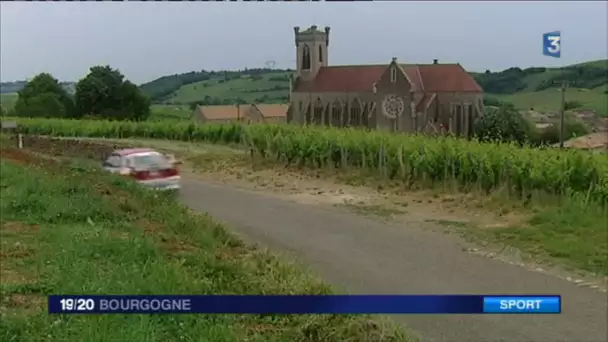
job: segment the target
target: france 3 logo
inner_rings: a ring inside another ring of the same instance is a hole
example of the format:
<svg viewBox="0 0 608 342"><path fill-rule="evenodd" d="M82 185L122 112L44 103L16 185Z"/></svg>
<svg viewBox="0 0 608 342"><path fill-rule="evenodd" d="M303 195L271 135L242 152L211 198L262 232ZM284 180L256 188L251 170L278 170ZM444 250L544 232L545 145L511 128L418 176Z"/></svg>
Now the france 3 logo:
<svg viewBox="0 0 608 342"><path fill-rule="evenodd" d="M561 56L561 31L555 31L543 34L543 55L551 57L560 58Z"/></svg>

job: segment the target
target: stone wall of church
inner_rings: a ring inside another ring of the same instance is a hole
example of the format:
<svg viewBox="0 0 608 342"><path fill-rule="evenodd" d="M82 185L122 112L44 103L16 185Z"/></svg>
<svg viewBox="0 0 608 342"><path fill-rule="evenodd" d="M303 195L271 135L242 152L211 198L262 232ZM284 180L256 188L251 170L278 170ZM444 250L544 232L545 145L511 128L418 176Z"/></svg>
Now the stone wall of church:
<svg viewBox="0 0 608 342"><path fill-rule="evenodd" d="M390 93L386 92L350 93L333 92L319 93L301 93L293 92L292 96L290 121L296 124L315 124L336 127L363 127L394 132L417 132L440 133L440 127L444 127L444 132L448 131L461 136L471 135L474 121L481 114L476 106L483 111L483 94L475 93L438 93L435 99L425 113L415 113L415 105L421 101L425 94L419 92L398 95L403 101L404 105L402 114L394 119L385 115L382 108L384 98ZM412 109L412 95L415 103Z"/></svg>
<svg viewBox="0 0 608 342"><path fill-rule="evenodd" d="M410 94L391 94L392 95L399 96L403 102L403 110L400 116L393 118L385 114L383 108L385 97L390 94L381 93L378 93L376 97L377 98L376 117L377 122L374 128L387 131L402 132L412 132L413 124L411 105L412 98Z"/></svg>
<svg viewBox="0 0 608 342"><path fill-rule="evenodd" d="M291 98L292 122L298 124L318 124L336 127L370 127L370 121L375 118L370 118L370 114L374 114L375 102L374 93L357 93L335 92L311 93L303 93L293 92Z"/></svg>
<svg viewBox="0 0 608 342"><path fill-rule="evenodd" d="M455 93L438 93L436 100L441 124L450 129L452 133L460 136L464 136L472 134L473 125L478 116L483 114L476 109L483 111L483 94L479 93L461 92Z"/></svg>
<svg viewBox="0 0 608 342"><path fill-rule="evenodd" d="M376 84L376 100L377 104L376 115L377 122L375 128L377 129L396 132L408 132L412 131L414 123L412 117L412 112L411 103L424 95L411 92L412 87L409 81L398 64L395 57ZM384 103L387 97L397 97L402 104L401 114L394 119L391 115L387 115L383 109Z"/></svg>

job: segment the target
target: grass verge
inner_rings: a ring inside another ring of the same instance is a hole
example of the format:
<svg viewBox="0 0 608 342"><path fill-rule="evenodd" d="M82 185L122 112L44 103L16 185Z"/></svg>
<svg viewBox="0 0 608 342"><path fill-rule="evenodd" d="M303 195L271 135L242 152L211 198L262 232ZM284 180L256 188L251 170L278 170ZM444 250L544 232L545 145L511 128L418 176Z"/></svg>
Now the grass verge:
<svg viewBox="0 0 608 342"><path fill-rule="evenodd" d="M20 151L3 148L1 161L2 175L0 182L1 244L1 275L0 340L5 341L255 341L412 341L412 337L387 322L366 316L340 315L93 315L89 316L47 315L45 296L52 293L115 294L322 294L331 292L330 288L292 265L281 261L266 252L245 246L206 216L193 214L169 197L149 192L126 180L101 173L84 163L60 163Z"/></svg>
<svg viewBox="0 0 608 342"><path fill-rule="evenodd" d="M608 212L594 205L585 205L583 199L578 200L574 197L567 199L559 205L542 205L538 204L531 210L527 210L526 220L504 227L481 227L461 222L440 221L436 222L459 232L468 239L473 242L505 247L512 246L524 253L528 260L547 265L563 267L568 270L574 272L584 271L601 276L608 276Z"/></svg>

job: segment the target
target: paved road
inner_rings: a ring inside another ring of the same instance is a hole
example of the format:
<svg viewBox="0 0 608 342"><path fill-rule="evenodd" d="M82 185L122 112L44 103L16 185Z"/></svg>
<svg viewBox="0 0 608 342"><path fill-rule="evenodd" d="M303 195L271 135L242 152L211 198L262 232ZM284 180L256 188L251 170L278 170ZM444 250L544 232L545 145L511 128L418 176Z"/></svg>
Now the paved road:
<svg viewBox="0 0 608 342"><path fill-rule="evenodd" d="M351 293L407 293L533 294L561 294L563 298L563 314L546 316L466 315L413 315L393 316L397 321L402 322L422 336L424 341L511 341L515 342L534 341L594 342L607 341L607 294L580 287L562 280L493 260L463 253L451 237L410 227L398 227L345 212L285 201L270 195L235 189L229 186L209 184L193 179L183 179L182 201L193 209L209 213L216 218L227 223L247 241L256 241L275 250L287 252L297 257L328 282Z"/></svg>

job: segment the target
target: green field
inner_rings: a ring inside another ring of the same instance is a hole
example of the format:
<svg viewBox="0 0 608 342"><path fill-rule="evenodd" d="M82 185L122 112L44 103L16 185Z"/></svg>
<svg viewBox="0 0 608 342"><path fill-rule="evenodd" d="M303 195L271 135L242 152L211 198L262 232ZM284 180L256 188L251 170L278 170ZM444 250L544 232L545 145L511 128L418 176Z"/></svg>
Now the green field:
<svg viewBox="0 0 608 342"><path fill-rule="evenodd" d="M233 103L237 99L249 103L266 103L285 102L277 99L281 97L285 98L288 93L287 89L279 90L270 90L274 87L286 87L288 83L270 80L270 79L290 74L286 72L281 74L268 72L258 75L261 80L253 81L249 75L237 76L224 81L217 78L180 86L170 95L162 100L174 104L186 104L206 100L204 104L208 104L210 97L221 101L213 104ZM520 77L509 80L513 82L517 81L524 85L524 89L511 93L494 94L488 93L488 96L513 103L518 109L527 110L533 108L538 111L556 112L560 108L561 94L556 86L548 89L536 90L544 82L548 82L561 76L564 71L559 68L550 68L540 72L528 73L522 72ZM581 104L580 109L591 109L601 116L608 116L608 94L604 93L608 90L608 78L603 85L591 89L574 87L569 89L567 93L567 101L575 101ZM596 68L606 68L606 61L601 60L565 67L565 71L569 68L581 68L585 70ZM484 74L474 73L476 77L485 78ZM597 76L590 81L597 83ZM504 80L497 80L497 82L504 82Z"/></svg>
<svg viewBox="0 0 608 342"><path fill-rule="evenodd" d="M155 121L170 120L174 121L179 120L189 120L192 114L192 110L190 110L189 106L183 105L173 105L157 104L153 104L150 109L152 111L148 120Z"/></svg>
<svg viewBox="0 0 608 342"><path fill-rule="evenodd" d="M498 72L488 73L472 73L485 91L487 96L512 103L519 109L526 110L533 108L537 111L546 112L556 112L560 110L561 94L559 88L563 80L569 81L569 87L566 96L566 101L570 102L577 101L581 106L577 109L585 109L592 110L601 116L608 116L608 64L608 60L599 60L556 68L532 68L524 69L512 68Z"/></svg>
<svg viewBox="0 0 608 342"><path fill-rule="evenodd" d="M186 104L203 100L207 97L212 99L216 98L221 101L238 99L246 103L284 103L288 94L289 83L285 81L272 80L282 78L287 79L288 74L272 73L260 75L261 79L256 79L246 75L231 79L226 80L222 79L213 79L185 85L181 87L163 101L169 103ZM223 102L215 104L228 104Z"/></svg>
<svg viewBox="0 0 608 342"><path fill-rule="evenodd" d="M561 91L558 89L546 89L546 90L535 92L524 91L509 95L493 94L488 95L507 102L513 103L518 109L525 110L533 109L542 112L558 112L561 104ZM589 109L601 116L608 117L608 94L606 93L608 86L603 86L592 89L571 88L566 91L566 101L574 101L578 102L582 105L580 109Z"/></svg>
<svg viewBox="0 0 608 342"><path fill-rule="evenodd" d="M16 93L4 93L0 94L0 107L7 109L13 108L18 98L18 94Z"/></svg>
<svg viewBox="0 0 608 342"><path fill-rule="evenodd" d="M1 244L2 249L0 287L1 300L0 341L269 341L413 341L409 336L387 323L371 323L368 316L338 315L71 315L48 315L45 296L52 294L319 294L330 293L330 289L311 276L265 252L244 245L206 215L196 215L180 205L170 196L159 195L144 189L130 181L100 172L85 162L61 162L18 150L7 149L4 143L1 158L2 176L0 180Z"/></svg>

